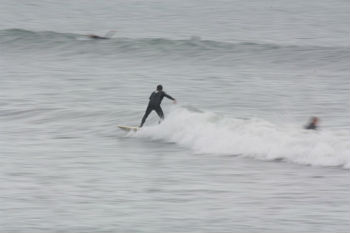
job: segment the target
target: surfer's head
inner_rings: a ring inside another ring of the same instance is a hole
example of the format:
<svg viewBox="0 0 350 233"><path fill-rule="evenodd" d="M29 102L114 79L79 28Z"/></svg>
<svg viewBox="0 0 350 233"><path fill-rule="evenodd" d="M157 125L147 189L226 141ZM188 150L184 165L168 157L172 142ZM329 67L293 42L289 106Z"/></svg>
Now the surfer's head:
<svg viewBox="0 0 350 233"><path fill-rule="evenodd" d="M162 91L163 89L162 85L158 85L157 87L157 91Z"/></svg>
<svg viewBox="0 0 350 233"><path fill-rule="evenodd" d="M311 123L316 125L319 121L319 118L317 117L312 117L311 119Z"/></svg>

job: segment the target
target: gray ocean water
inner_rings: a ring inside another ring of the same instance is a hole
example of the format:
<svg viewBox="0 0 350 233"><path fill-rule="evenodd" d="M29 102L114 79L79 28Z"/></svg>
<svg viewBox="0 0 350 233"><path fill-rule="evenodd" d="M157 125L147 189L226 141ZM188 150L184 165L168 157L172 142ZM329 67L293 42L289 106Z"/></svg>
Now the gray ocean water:
<svg viewBox="0 0 350 233"><path fill-rule="evenodd" d="M65 1L48 0L40 1L0 0L0 232L349 232L350 200L350 118L349 93L350 85L349 0L277 0L249 1L235 0L141 1L137 0ZM157 115L153 112L142 129L134 134L118 130L117 125L139 125L150 95L158 83L162 84L166 92L178 100L176 105L165 98L162 104L166 119L159 125ZM320 130L313 132L302 129L312 115L320 118ZM90 39L87 34L103 35L113 29L116 33L108 40Z"/></svg>

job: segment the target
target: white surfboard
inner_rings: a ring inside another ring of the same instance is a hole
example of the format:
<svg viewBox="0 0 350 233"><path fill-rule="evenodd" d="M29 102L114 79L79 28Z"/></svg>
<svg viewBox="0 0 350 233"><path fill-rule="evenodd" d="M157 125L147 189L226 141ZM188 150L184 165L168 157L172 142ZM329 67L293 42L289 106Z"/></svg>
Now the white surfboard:
<svg viewBox="0 0 350 233"><path fill-rule="evenodd" d="M131 131L135 131L135 132L141 128L137 127L129 126L124 126L118 125L119 128L125 131L129 131L127 132Z"/></svg>

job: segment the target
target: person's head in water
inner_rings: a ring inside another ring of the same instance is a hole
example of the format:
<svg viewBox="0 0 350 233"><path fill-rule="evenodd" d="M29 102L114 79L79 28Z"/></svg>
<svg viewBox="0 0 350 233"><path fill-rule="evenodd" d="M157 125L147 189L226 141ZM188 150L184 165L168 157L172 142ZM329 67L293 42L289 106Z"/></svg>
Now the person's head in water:
<svg viewBox="0 0 350 233"><path fill-rule="evenodd" d="M162 91L163 90L163 86L162 85L158 85L157 87L157 91Z"/></svg>
<svg viewBox="0 0 350 233"><path fill-rule="evenodd" d="M319 118L317 117L313 117L310 119L310 123L304 128L309 129L317 129L318 127Z"/></svg>
<svg viewBox="0 0 350 233"><path fill-rule="evenodd" d="M312 117L311 120L312 123L316 125L317 124L319 120L318 117Z"/></svg>

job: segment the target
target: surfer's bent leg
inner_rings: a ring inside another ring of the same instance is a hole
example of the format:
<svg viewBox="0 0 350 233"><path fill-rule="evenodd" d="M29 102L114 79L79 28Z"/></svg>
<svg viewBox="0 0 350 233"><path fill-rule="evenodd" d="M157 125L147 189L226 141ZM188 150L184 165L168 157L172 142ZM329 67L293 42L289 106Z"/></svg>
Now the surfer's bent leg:
<svg viewBox="0 0 350 233"><path fill-rule="evenodd" d="M152 107L148 105L148 106L144 115L142 119L142 121L140 127L142 127L146 120L148 116L151 112L153 109Z"/></svg>
<svg viewBox="0 0 350 233"><path fill-rule="evenodd" d="M162 121L164 119L164 115L161 107L160 106L156 108L155 109L155 110L158 115L161 119Z"/></svg>

